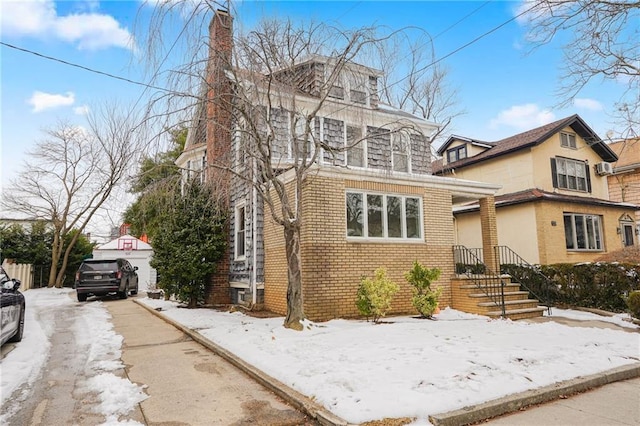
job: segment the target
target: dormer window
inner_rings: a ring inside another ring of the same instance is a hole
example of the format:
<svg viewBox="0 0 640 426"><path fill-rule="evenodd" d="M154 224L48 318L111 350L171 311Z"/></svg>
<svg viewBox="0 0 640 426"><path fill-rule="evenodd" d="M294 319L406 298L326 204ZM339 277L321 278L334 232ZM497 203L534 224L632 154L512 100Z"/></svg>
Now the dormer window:
<svg viewBox="0 0 640 426"><path fill-rule="evenodd" d="M353 90L353 88L350 92L350 98L352 102L359 104L365 105L367 100L367 96L366 92L358 90Z"/></svg>
<svg viewBox="0 0 640 426"><path fill-rule="evenodd" d="M576 134L566 133L562 132L564 133L560 133L561 145L563 147L568 148L575 149L577 148L576 141Z"/></svg>
<svg viewBox="0 0 640 426"><path fill-rule="evenodd" d="M447 162L450 163L466 158L467 158L467 154L466 145L462 145L447 150Z"/></svg>
<svg viewBox="0 0 640 426"><path fill-rule="evenodd" d="M337 85L333 85L330 89L328 95L329 97L343 100L344 98L344 88L341 86Z"/></svg>

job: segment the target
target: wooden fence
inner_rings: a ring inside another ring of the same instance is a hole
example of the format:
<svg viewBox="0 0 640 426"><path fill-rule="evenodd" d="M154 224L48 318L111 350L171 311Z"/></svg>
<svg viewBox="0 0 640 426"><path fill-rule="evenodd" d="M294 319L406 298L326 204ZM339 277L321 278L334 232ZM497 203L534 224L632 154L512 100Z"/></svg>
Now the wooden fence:
<svg viewBox="0 0 640 426"><path fill-rule="evenodd" d="M21 282L20 290L24 291L33 288L33 265L29 264L21 264L9 263L5 260L2 265L3 268L9 276L10 278L14 278L20 280Z"/></svg>

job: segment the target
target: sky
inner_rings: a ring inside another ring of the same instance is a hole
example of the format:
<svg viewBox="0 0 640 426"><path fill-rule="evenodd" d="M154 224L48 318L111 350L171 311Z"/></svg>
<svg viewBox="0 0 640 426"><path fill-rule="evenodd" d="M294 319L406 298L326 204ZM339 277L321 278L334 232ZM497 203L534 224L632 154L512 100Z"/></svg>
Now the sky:
<svg viewBox="0 0 640 426"><path fill-rule="evenodd" d="M449 132L481 140L494 141L567 116L577 113L603 138L616 132L612 117L614 103L624 90L624 83L596 81L583 89L573 104L562 108L558 108L559 68L563 62L561 39L532 51L526 41L527 30L515 16L521 10L523 1L488 1L282 1L278 2L244 1L234 3L235 27L250 28L261 17L289 18L296 22L324 22L345 29L376 25L392 29L415 27L427 32L432 39L435 56L449 69L448 83L458 90L459 109L466 113L456 118ZM0 5L0 38L2 43L140 83L150 82L149 68L144 67L144 46L149 27L149 17L157 1L41 0L1 0ZM44 135L43 131L63 122L84 125L86 114L105 102L119 101L140 110L153 91L142 86L1 45L0 52L2 186L6 187L23 169L25 155ZM166 32L167 44L180 33L175 25ZM116 209L123 210L129 200L123 200ZM171 51L172 56L182 53L177 49ZM111 215L117 221L118 211Z"/></svg>
<svg viewBox="0 0 640 426"><path fill-rule="evenodd" d="M305 322L305 331L299 332L284 328L282 317L264 319L249 317L240 312L229 313L208 309L182 309L176 302L150 299L139 295L139 300L186 327L197 330L205 337L266 373L323 405L334 414L352 423L385 418L414 417L414 425L428 425L428 416L491 400L507 395L639 362L640 334L623 330L637 331L638 327L624 320L627 314L605 317L589 313L554 308L552 317L569 318L581 321L605 321L618 325L610 330L591 326L571 327L556 322L534 323L523 321L495 320L446 308L435 316L435 321L406 316L386 318L384 324L375 325L363 320L335 320L321 323ZM105 424L138 424L127 417L136 404L146 399L145 384L134 384L113 374L114 369L124 368L120 359L123 338L114 331L110 315L101 300L91 300L75 310L78 324L90 325L90 330L78 327L74 330L79 345L85 345L91 356L86 369L88 386L99 395L98 409L105 417ZM50 350L53 331L43 312L53 315L65 306L76 303L72 289L41 288L24 291L27 305L24 339L2 359L0 401L4 411L0 423L6 424L29 396L29 390L36 381Z"/></svg>

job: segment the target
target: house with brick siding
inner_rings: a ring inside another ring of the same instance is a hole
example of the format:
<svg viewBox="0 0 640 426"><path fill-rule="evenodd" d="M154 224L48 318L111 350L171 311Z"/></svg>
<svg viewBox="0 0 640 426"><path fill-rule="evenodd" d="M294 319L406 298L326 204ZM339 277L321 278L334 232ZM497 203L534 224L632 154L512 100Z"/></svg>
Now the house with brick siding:
<svg viewBox="0 0 640 426"><path fill-rule="evenodd" d="M199 179L226 192L230 215L228 255L213 278L208 299L210 303L232 303L258 305L279 314L286 314L288 275L283 227L275 221L271 212L281 210L277 196L273 206L267 206L256 185L260 185L260 164L252 153L256 146L269 149L271 166L282 172L277 176L291 199L300 197L302 282L305 314L311 320L358 316L354 297L362 276L371 276L377 267L387 267L389 277L401 285L394 301L391 313L416 313L411 304L411 289L404 279L414 260L443 271L437 285L443 287L441 306L453 306L451 281L455 276L453 249L456 240L453 212L453 205L478 201L482 213L482 227L487 247L496 241L494 196L500 185L432 175L431 138L438 125L383 103L377 97L380 71L349 61L329 86L326 79L335 65L334 58L315 55L265 76L277 90L279 81L295 81L295 93L280 96L275 107L259 82L250 87L259 95L250 107L262 127L252 134L246 131L247 122L238 114L230 114L222 106L233 104L225 97L229 86L247 84L245 70L231 70L232 17L224 11L217 11L210 26L210 61L207 70L207 96L194 117L183 153L177 160L185 179ZM314 158L303 177L299 195L294 195L297 176L291 165L300 160ZM299 129L298 116L308 117L313 114L306 131ZM229 173L221 177L214 165L227 165Z"/></svg>
<svg viewBox="0 0 640 426"><path fill-rule="evenodd" d="M608 176L610 199L620 202L625 202L640 205L640 138L634 138L610 143L609 146L618 156L618 160L612 164L613 168L612 174ZM622 218L620 225L624 246L640 245L640 210L635 212L635 216L626 216Z"/></svg>
<svg viewBox="0 0 640 426"><path fill-rule="evenodd" d="M437 151L443 158L434 165L434 174L501 184L495 198L498 244L508 247L531 264L570 263L592 261L608 252L618 250L627 244L636 244L637 237L626 226L632 223L638 208L631 200L610 197L611 181L618 159L616 152L608 145L576 114L495 142L480 141L452 135ZM471 203L454 207L456 242L469 247L478 247L482 244L478 203Z"/></svg>

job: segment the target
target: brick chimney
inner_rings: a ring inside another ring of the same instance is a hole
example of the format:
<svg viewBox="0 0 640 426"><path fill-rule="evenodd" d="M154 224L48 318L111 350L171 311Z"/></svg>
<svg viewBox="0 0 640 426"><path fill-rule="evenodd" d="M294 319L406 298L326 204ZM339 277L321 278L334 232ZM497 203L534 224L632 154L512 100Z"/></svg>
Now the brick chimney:
<svg viewBox="0 0 640 426"><path fill-rule="evenodd" d="M206 106L206 122L207 158L208 169L207 180L219 188L228 187L228 178L222 178L211 165L216 164L231 165L232 158L231 151L231 121L232 85L225 72L231 69L232 51L232 18L226 10L216 10L209 27L210 37L206 81L207 85Z"/></svg>
<svg viewBox="0 0 640 426"><path fill-rule="evenodd" d="M207 183L213 186L216 195L223 205L229 207L230 203L230 175L214 165L220 165L231 166L233 159L231 141L231 130L232 120L231 107L233 99L232 91L233 87L225 71L231 70L232 50L232 18L226 10L217 10L209 26L209 52L206 79L207 88L206 99L206 120L207 164L206 179ZM205 298L207 303L214 304L231 304L231 291L229 283L229 261L231 254L229 244L226 255L217 263L216 271L211 277Z"/></svg>

